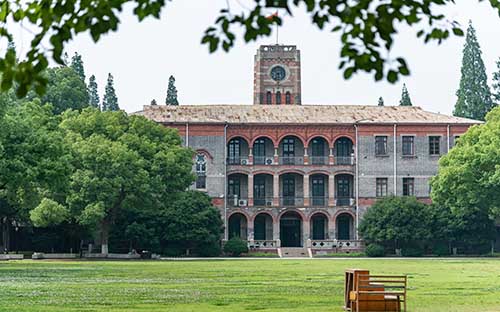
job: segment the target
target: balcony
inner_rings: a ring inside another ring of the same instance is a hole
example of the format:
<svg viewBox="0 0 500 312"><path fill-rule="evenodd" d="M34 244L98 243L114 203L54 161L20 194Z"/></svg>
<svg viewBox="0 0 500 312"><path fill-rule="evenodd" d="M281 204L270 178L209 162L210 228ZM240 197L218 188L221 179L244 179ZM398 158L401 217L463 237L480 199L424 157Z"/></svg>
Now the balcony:
<svg viewBox="0 0 500 312"><path fill-rule="evenodd" d="M235 195L228 195L228 201L227 205L230 207L247 207L248 205L248 198Z"/></svg>
<svg viewBox="0 0 500 312"><path fill-rule="evenodd" d="M291 207L300 206L304 206L304 197L285 196L281 196L283 197L280 197L280 205L282 206Z"/></svg>
<svg viewBox="0 0 500 312"><path fill-rule="evenodd" d="M351 206L355 204L355 199L350 197L337 197L335 201L335 206Z"/></svg>
<svg viewBox="0 0 500 312"><path fill-rule="evenodd" d="M329 163L329 156L309 156L309 163L312 165L328 165Z"/></svg>
<svg viewBox="0 0 500 312"><path fill-rule="evenodd" d="M326 196L312 196L311 198L310 205L313 206L328 206L328 197Z"/></svg>
<svg viewBox="0 0 500 312"><path fill-rule="evenodd" d="M354 156L336 156L334 159L335 166L336 165L354 165L355 161L354 160Z"/></svg>
<svg viewBox="0 0 500 312"><path fill-rule="evenodd" d="M286 156L281 156L283 157L279 157L279 164L282 165L304 165L304 157Z"/></svg>

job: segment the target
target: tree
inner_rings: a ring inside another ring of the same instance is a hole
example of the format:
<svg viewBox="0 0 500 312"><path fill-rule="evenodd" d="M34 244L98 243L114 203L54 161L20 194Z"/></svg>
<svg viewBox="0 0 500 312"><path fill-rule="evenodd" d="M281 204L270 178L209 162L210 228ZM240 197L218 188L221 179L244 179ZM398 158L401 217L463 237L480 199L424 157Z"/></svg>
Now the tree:
<svg viewBox="0 0 500 312"><path fill-rule="evenodd" d="M401 100L400 101L400 106L412 106L412 104L409 93L407 89L406 84L403 84Z"/></svg>
<svg viewBox="0 0 500 312"><path fill-rule="evenodd" d="M379 97L378 104L378 106L384 106L384 101L382 97Z"/></svg>
<svg viewBox="0 0 500 312"><path fill-rule="evenodd" d="M164 222L163 231L163 239L173 245L183 246L186 250L186 254L189 255L192 249L196 252L203 248L204 245L210 246L214 249L218 250L217 246L219 245L221 235L223 232L222 221L218 210L212 206L210 197L203 193L196 191L188 191L180 194L166 210L163 215Z"/></svg>
<svg viewBox="0 0 500 312"><path fill-rule="evenodd" d="M167 93L166 101L166 105L179 105L177 97L177 90L175 86L175 80L174 76L171 75L169 78L168 88Z"/></svg>
<svg viewBox="0 0 500 312"><path fill-rule="evenodd" d="M497 67L497 71L493 73L493 98L496 103L494 104L496 105L500 105L500 58L498 59L496 63Z"/></svg>
<svg viewBox="0 0 500 312"><path fill-rule="evenodd" d="M62 134L58 127L59 117L52 114L52 108L48 105L41 105L39 100L9 107L0 123L0 225L3 230L3 246L8 249L10 228L15 223L29 223L29 211L40 205L44 198L49 199L53 202L64 203L64 195L68 186L71 169L69 158L69 153Z"/></svg>
<svg viewBox="0 0 500 312"><path fill-rule="evenodd" d="M99 109L100 105L100 101L98 93L98 86L94 75L91 75L89 79L89 87L88 85L89 93L89 102L90 106Z"/></svg>
<svg viewBox="0 0 500 312"><path fill-rule="evenodd" d="M81 112L69 111L64 114L60 127L65 133L65 142L69 143L73 168L66 197L66 204L71 214L69 218L98 232L102 253L107 254L109 235L117 216L134 209L153 210L163 206L179 193L184 191L193 181L192 170L192 151L182 147L180 138L175 130L166 128L140 116L128 116L124 111L104 112L88 108ZM43 207L39 207L36 213L42 215L51 214L43 212Z"/></svg>
<svg viewBox="0 0 500 312"><path fill-rule="evenodd" d="M83 61L81 55L76 52L75 53L71 60L71 64L70 67L77 73L81 80L85 82L85 78L84 66Z"/></svg>
<svg viewBox="0 0 500 312"><path fill-rule="evenodd" d="M294 10L305 10L316 27L342 33L341 46L340 68L344 70L346 80L359 70L372 73L377 81L385 78L391 82L396 82L401 75L409 75L409 69L403 57L390 58L390 51L400 27L411 26L417 28L417 37L423 37L425 42L434 40L440 43L452 34L463 37L463 32L458 22L443 14L443 7L454 5L454 0L407 1L386 3L372 0L361 0L354 3L348 1L278 0L276 1L256 1L249 7L237 12L234 7L222 7L214 25L208 27L201 41L213 52L220 48L229 52L237 39L235 33L241 33L245 42L250 42L271 35L273 26L281 26L284 20L278 16L267 17L268 13L267 9L281 9L291 15ZM129 3L135 6L133 11L140 21L148 17L159 18L166 1L143 0L125 0L123 1L103 2L97 5L93 2L78 3L78 11L73 4L58 3L53 6L38 5L23 1L7 2L2 8L2 21L11 20L28 29L36 29L25 59L18 66L9 61L3 63L1 72L11 74L2 76L1 89L6 90L10 88L15 79L19 84L17 91L18 96L25 96L29 89L34 88L38 93L43 93L45 85L42 73L48 64L48 50L56 62L62 65L65 45L81 33L89 33L96 43L103 35L117 30L120 20L118 16ZM11 28L3 24L0 29L0 37L13 38ZM488 1L496 11L500 12L500 3L496 1ZM51 45L46 48L42 46L42 41ZM241 32L234 27L244 28Z"/></svg>
<svg viewBox="0 0 500 312"><path fill-rule="evenodd" d="M150 105L155 106L157 105L157 103L155 99L153 99L150 104Z"/></svg>
<svg viewBox="0 0 500 312"><path fill-rule="evenodd" d="M108 76L107 84L105 88L105 93L103 98L102 109L104 111L116 111L120 109L118 103L118 99L115 92L114 85L114 79L110 72Z"/></svg>
<svg viewBox="0 0 500 312"><path fill-rule="evenodd" d="M46 92L41 98L35 92L30 92L27 97L27 101L32 101L38 98L40 98L42 105L51 104L55 114L60 114L69 109L80 110L89 106L89 96L86 85L72 68L68 67L48 68L45 76L48 80Z"/></svg>
<svg viewBox="0 0 500 312"><path fill-rule="evenodd" d="M383 244L397 248L404 247L409 247L434 238L432 230L428 225L429 220L428 215L429 205L418 202L415 197L389 197L378 201L365 213L359 227L359 231L365 241L372 243Z"/></svg>
<svg viewBox="0 0 500 312"><path fill-rule="evenodd" d="M491 96L491 92L487 83L487 78L484 64L481 55L482 53L477 39L475 30L470 22L469 24L463 54L461 73L461 78L459 88L456 93L458 98L453 113L454 116L469 118L477 120L484 120L485 116L494 106Z"/></svg>
<svg viewBox="0 0 500 312"><path fill-rule="evenodd" d="M500 160L500 140L500 108L496 108L486 115L486 123L472 127L461 137L457 145L446 155L440 159L438 174L432 181L432 199L436 204L451 210L454 220L455 231L460 239L467 242L484 243L493 238L494 221L500 214Z"/></svg>

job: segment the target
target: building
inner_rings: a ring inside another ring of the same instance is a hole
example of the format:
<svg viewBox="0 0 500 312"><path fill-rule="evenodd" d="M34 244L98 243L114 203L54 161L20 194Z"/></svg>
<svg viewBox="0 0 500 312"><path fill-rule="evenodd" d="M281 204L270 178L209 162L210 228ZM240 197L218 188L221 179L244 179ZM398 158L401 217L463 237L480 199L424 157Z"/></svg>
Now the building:
<svg viewBox="0 0 500 312"><path fill-rule="evenodd" d="M194 169L198 178L193 188L207 192L213 199L213 203L220 208L225 224L225 239L237 236L248 240L251 247L258 249L275 249L279 247L310 247L313 251L342 248L352 250L360 247L357 226L365 211L378 199L393 194L400 196L414 196L423 201L429 201L430 179L437 171L439 157L449 152L458 137L477 121L424 111L418 107L389 106L301 105L300 72L300 53L295 46L274 45L260 47L255 58L254 89L254 105L209 105L145 106L141 114L166 126L177 128L186 145L195 150Z"/></svg>

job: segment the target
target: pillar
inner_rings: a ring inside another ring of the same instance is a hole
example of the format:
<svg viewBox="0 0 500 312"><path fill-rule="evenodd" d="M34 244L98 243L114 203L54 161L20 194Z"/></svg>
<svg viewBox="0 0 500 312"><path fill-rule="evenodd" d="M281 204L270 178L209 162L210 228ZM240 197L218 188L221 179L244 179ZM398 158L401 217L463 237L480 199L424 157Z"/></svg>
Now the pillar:
<svg viewBox="0 0 500 312"><path fill-rule="evenodd" d="M333 217L332 219L328 220L328 238L334 240L332 239L336 239L336 232L335 234L336 229L335 222L335 218Z"/></svg>
<svg viewBox="0 0 500 312"><path fill-rule="evenodd" d="M279 164L279 160L278 147L274 147L274 165L278 165Z"/></svg>
<svg viewBox="0 0 500 312"><path fill-rule="evenodd" d="M335 160L334 159L333 148L329 148L329 162L328 160L329 165L334 165Z"/></svg>
<svg viewBox="0 0 500 312"><path fill-rule="evenodd" d="M279 176L278 174L274 174L273 177L273 206L277 206L276 207L280 205L280 201L279 182Z"/></svg>
<svg viewBox="0 0 500 312"><path fill-rule="evenodd" d="M253 148L249 147L248 165L253 165Z"/></svg>
<svg viewBox="0 0 500 312"><path fill-rule="evenodd" d="M310 223L309 219L307 220L303 220L303 231L302 235L303 237L302 242L303 246L306 246L307 241L310 239Z"/></svg>
<svg viewBox="0 0 500 312"><path fill-rule="evenodd" d="M278 219L274 220L273 221L273 240L277 240L276 241L280 239L280 220Z"/></svg>
<svg viewBox="0 0 500 312"><path fill-rule="evenodd" d="M335 176L332 174L331 173L328 177L328 206L333 207L335 204Z"/></svg>
<svg viewBox="0 0 500 312"><path fill-rule="evenodd" d="M308 165L309 163L308 147L304 147L304 152L303 163L304 165Z"/></svg>
<svg viewBox="0 0 500 312"><path fill-rule="evenodd" d="M248 205L249 207L253 206L253 199L254 195L253 192L254 188L253 177L254 179L253 174L249 174L248 177L248 187L247 185L248 191Z"/></svg>
<svg viewBox="0 0 500 312"><path fill-rule="evenodd" d="M309 184L309 175L307 174L306 173L303 177L303 190L304 202L304 206L307 207L310 205Z"/></svg>

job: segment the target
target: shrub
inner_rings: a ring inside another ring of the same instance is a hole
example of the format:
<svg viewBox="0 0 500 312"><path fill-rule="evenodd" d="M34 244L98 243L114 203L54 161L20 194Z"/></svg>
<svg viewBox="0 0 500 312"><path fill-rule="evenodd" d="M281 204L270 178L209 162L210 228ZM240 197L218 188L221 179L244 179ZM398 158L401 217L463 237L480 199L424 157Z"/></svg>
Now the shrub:
<svg viewBox="0 0 500 312"><path fill-rule="evenodd" d="M407 257L419 257L423 255L424 253L424 251L422 247L418 246L409 246L407 247L403 247L402 250L402 256Z"/></svg>
<svg viewBox="0 0 500 312"><path fill-rule="evenodd" d="M433 247L433 254L437 255L438 256L446 256L450 255L449 248L446 244L438 244Z"/></svg>
<svg viewBox="0 0 500 312"><path fill-rule="evenodd" d="M385 255L385 251L383 246L378 244L371 244L366 247L366 255L370 257L382 257Z"/></svg>
<svg viewBox="0 0 500 312"><path fill-rule="evenodd" d="M203 257L215 257L220 255L221 253L220 241L210 241L200 244L196 250L197 255Z"/></svg>
<svg viewBox="0 0 500 312"><path fill-rule="evenodd" d="M241 255L243 253L247 253L248 249L247 242L238 238L233 238L229 240L228 240L224 246L224 249L223 249L225 253L230 254L237 257Z"/></svg>

